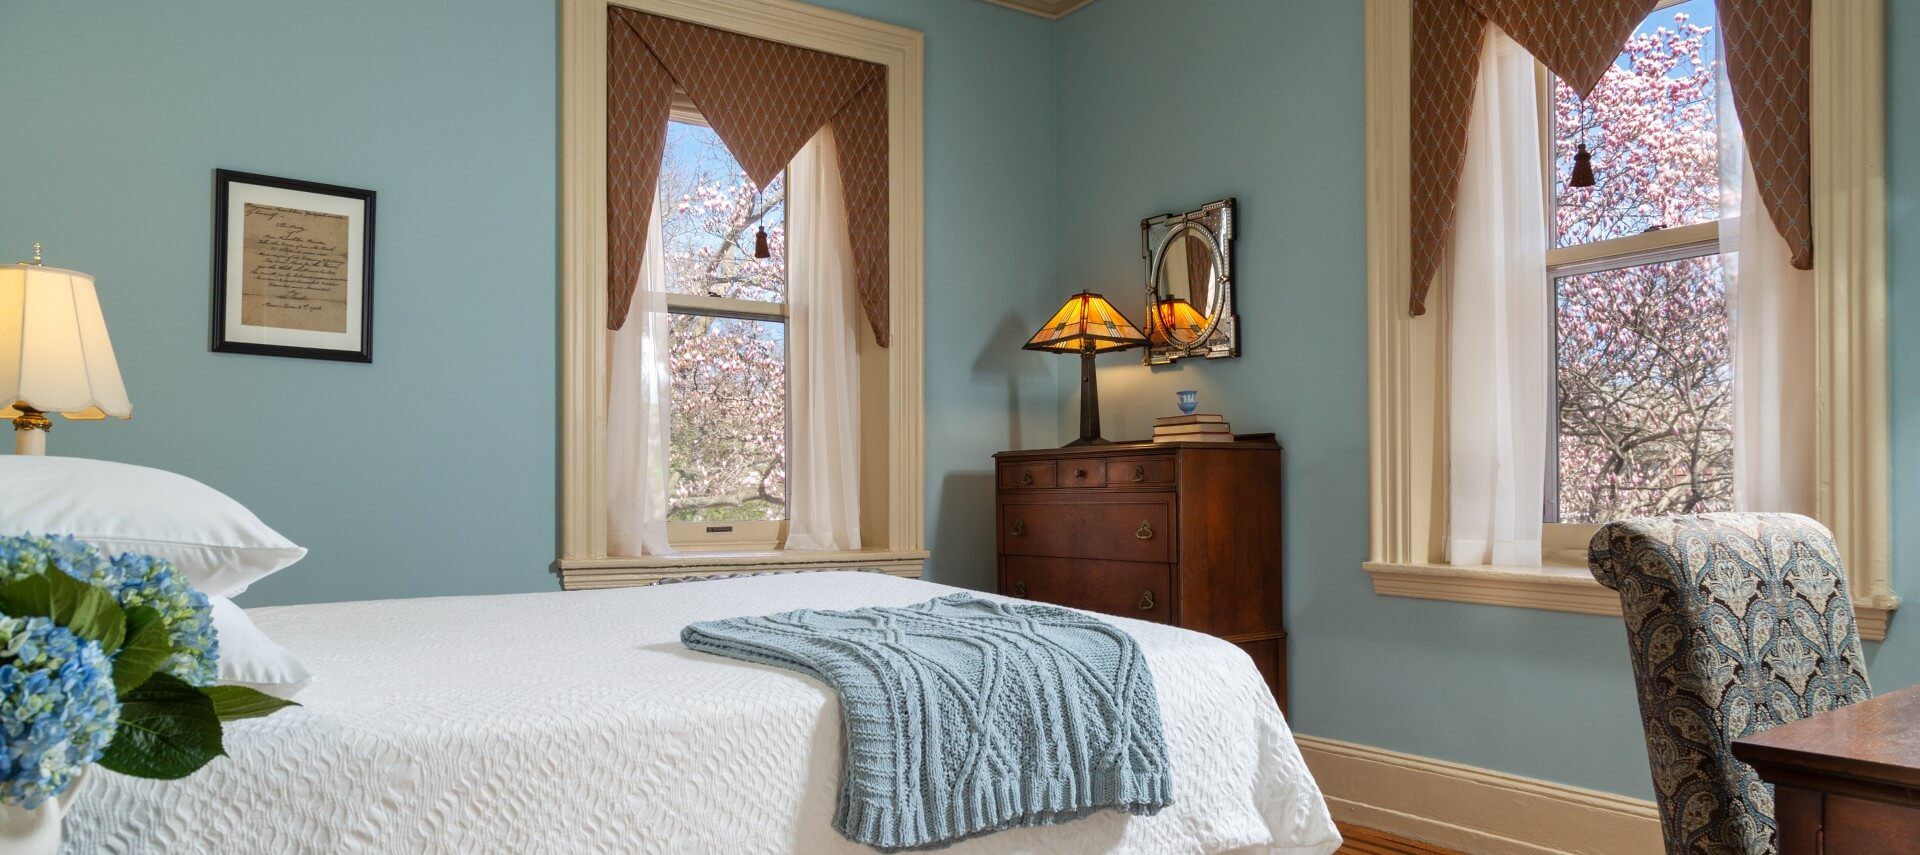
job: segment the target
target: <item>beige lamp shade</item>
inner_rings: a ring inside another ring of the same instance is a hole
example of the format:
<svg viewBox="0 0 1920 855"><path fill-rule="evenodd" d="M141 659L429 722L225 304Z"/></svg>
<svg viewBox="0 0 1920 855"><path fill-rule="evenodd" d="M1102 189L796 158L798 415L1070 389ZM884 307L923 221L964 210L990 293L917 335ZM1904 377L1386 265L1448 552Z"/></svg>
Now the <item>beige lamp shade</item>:
<svg viewBox="0 0 1920 855"><path fill-rule="evenodd" d="M0 266L0 404L0 418L20 416L22 406L45 412L58 412L70 419L130 418L133 412L114 355L92 277L73 271L25 263Z"/></svg>

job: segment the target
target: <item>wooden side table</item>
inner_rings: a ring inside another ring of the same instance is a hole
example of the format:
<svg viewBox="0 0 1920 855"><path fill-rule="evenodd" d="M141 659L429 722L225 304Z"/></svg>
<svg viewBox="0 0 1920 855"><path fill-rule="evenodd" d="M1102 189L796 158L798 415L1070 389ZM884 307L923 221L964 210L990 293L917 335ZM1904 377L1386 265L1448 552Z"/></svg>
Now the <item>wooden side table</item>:
<svg viewBox="0 0 1920 855"><path fill-rule="evenodd" d="M1779 827L1780 854L1827 853L1834 855L1895 855L1920 853L1920 686L1915 686L1738 739L1731 744L1734 757L1753 766L1761 778L1775 786L1775 817Z"/></svg>

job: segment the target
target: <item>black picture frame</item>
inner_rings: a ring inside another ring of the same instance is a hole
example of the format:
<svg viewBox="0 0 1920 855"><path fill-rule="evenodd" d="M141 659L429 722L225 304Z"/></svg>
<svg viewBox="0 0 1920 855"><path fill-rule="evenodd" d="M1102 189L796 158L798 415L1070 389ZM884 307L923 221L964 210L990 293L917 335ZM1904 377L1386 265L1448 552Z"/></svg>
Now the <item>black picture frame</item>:
<svg viewBox="0 0 1920 855"><path fill-rule="evenodd" d="M224 169L214 169L211 324L210 350L216 352L364 363L371 363L374 328L375 191ZM364 205L361 217L359 330L358 349L316 347L229 340L228 305L230 291L242 286L238 270L229 270L229 209L233 184L239 184L356 200Z"/></svg>

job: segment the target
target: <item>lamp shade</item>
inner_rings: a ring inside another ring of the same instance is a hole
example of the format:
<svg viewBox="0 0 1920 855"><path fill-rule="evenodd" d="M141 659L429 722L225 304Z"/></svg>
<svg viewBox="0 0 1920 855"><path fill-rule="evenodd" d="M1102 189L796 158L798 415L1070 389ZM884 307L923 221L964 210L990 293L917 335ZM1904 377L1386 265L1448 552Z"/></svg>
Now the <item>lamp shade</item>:
<svg viewBox="0 0 1920 855"><path fill-rule="evenodd" d="M1207 319L1191 306L1188 300L1181 298L1168 298L1157 302L1153 314L1149 319L1149 339L1151 344L1160 345L1190 346L1198 341L1207 324ZM1170 341L1169 332L1181 335L1181 342Z"/></svg>
<svg viewBox="0 0 1920 855"><path fill-rule="evenodd" d="M21 416L21 406L44 412L58 412L71 419L131 418L132 410L108 336L92 277L83 273L33 264L0 265L0 405L0 417Z"/></svg>
<svg viewBox="0 0 1920 855"><path fill-rule="evenodd" d="M1022 349L1072 353L1099 352L1136 347L1147 343L1141 332L1100 294L1084 291L1075 295L1024 345Z"/></svg>

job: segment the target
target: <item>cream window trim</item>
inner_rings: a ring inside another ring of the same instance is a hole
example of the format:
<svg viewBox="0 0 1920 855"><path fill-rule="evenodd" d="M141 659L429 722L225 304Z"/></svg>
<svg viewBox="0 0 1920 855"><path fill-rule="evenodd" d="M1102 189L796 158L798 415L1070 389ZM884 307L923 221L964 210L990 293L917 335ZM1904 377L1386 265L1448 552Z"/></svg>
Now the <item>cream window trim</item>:
<svg viewBox="0 0 1920 855"><path fill-rule="evenodd" d="M673 100L669 112L670 120L705 127L710 127L710 123L686 93L676 85L673 92Z"/></svg>
<svg viewBox="0 0 1920 855"><path fill-rule="evenodd" d="M706 552L695 557L608 556L604 472L607 337L606 317L606 25L609 0L561 0L561 231L560 550L553 566L564 588L641 584L689 570L663 571L695 565L704 573L782 566L869 566L916 575L925 556L923 267L924 263L924 37L920 32L787 0L617 0L619 6L872 62L888 69L891 347L882 350L864 338L861 344L863 437L862 535L869 548L849 553ZM674 115L685 118L687 104Z"/></svg>
<svg viewBox="0 0 1920 855"><path fill-rule="evenodd" d="M1543 564L1549 566L1575 567L1586 573L1588 545L1600 526L1592 524L1562 523L1548 523L1543 526L1542 540Z"/></svg>
<svg viewBox="0 0 1920 855"><path fill-rule="evenodd" d="M667 522L670 543L676 551L756 551L780 549L785 542L789 526L788 519L771 520Z"/></svg>
<svg viewBox="0 0 1920 855"><path fill-rule="evenodd" d="M1377 594L1618 616L1618 598L1575 565L1516 568L1451 566L1444 562L1447 467L1447 282L1437 282L1428 314L1417 318L1407 315L1410 271L1408 216L1410 0L1366 0L1366 24L1369 443L1369 558L1364 564ZM1848 570L1861 634L1869 640L1883 640L1890 615L1900 605L1890 579L1884 157L1884 15L1880 0L1824 0L1813 5L1812 116L1815 238L1818 518L1833 530ZM1566 562L1577 531L1547 532L1549 560Z"/></svg>
<svg viewBox="0 0 1920 855"><path fill-rule="evenodd" d="M701 295L669 294L666 299L669 312L688 314L760 320L784 320L789 316L789 310L784 302L759 301Z"/></svg>
<svg viewBox="0 0 1920 855"><path fill-rule="evenodd" d="M1564 271L1595 263L1599 269L1615 269L1642 263L1641 258L1672 258L1677 251L1684 256L1687 249L1702 248L1717 254L1721 219L1570 246L1549 248L1546 255L1546 266L1551 271ZM1574 275L1565 271L1555 275ZM1737 223L1737 218L1724 222Z"/></svg>
<svg viewBox="0 0 1920 855"><path fill-rule="evenodd" d="M879 549L844 551L793 551L770 549L735 549L683 550L674 555L611 559L584 559L570 562L563 574L563 583L566 590L583 590L652 584L668 577L691 575L733 575L770 571L868 570L916 579L928 554L925 550L906 551Z"/></svg>

